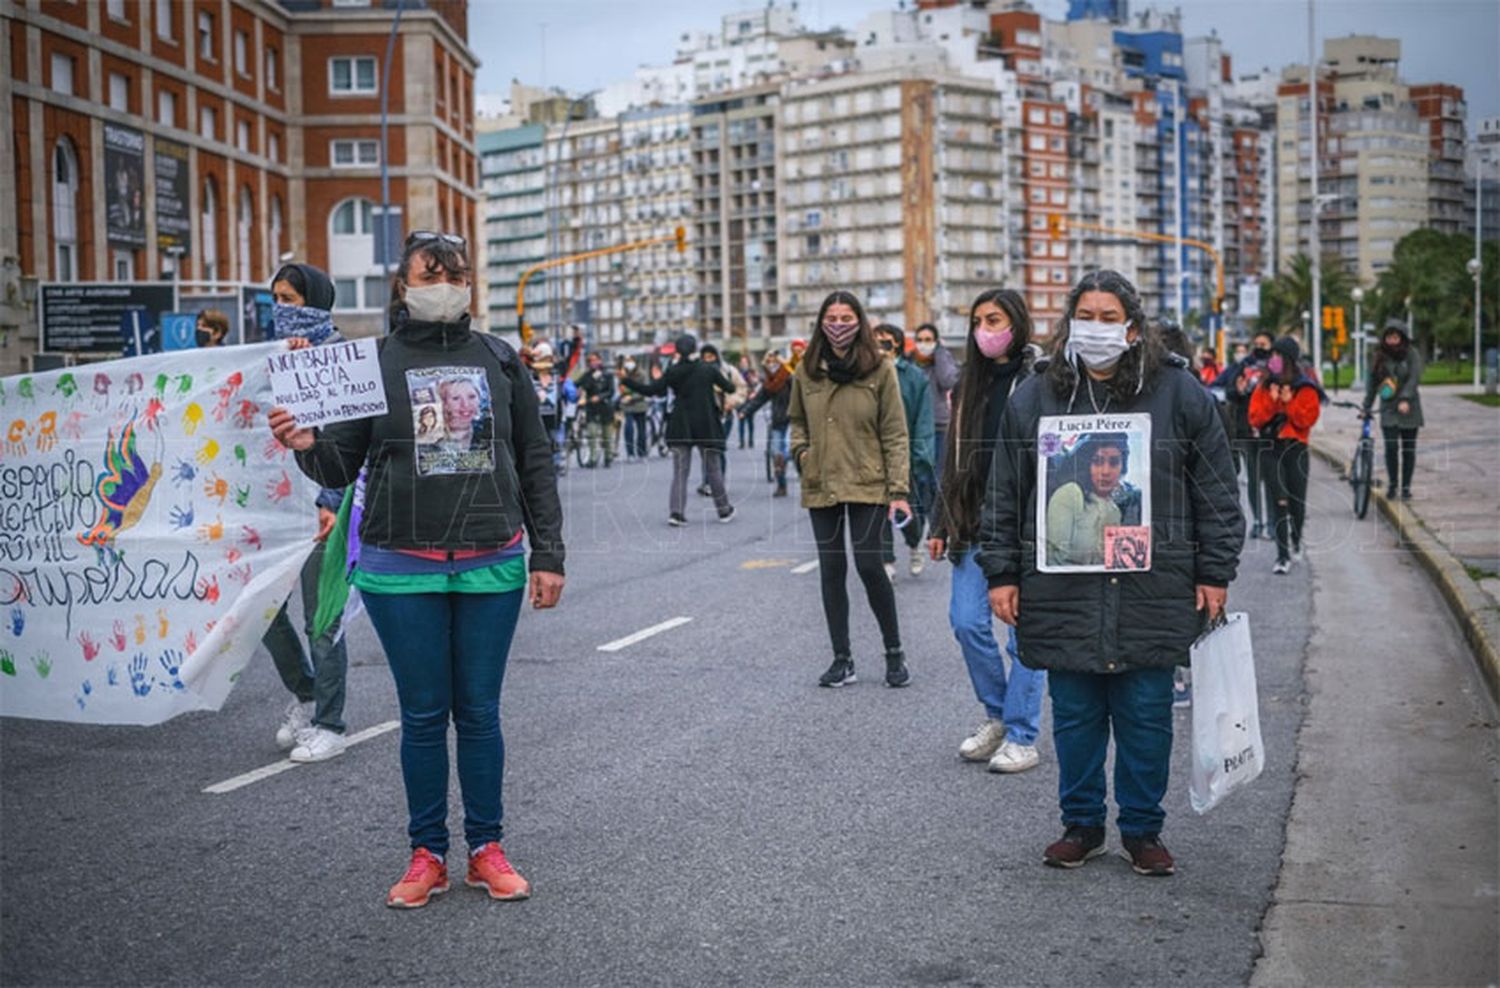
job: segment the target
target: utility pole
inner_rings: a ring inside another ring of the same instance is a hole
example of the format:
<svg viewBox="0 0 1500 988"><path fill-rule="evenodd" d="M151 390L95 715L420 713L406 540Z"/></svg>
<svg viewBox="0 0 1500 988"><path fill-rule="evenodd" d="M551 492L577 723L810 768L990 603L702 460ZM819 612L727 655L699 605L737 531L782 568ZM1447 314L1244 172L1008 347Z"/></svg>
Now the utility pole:
<svg viewBox="0 0 1500 988"><path fill-rule="evenodd" d="M1315 377L1321 378L1322 358L1321 293L1321 268L1319 172L1320 168L1319 123L1318 63L1316 54L1315 13L1315 0L1308 0L1308 51L1311 167L1310 172L1310 258L1312 295L1309 310L1313 317L1310 331L1313 369Z"/></svg>
<svg viewBox="0 0 1500 988"><path fill-rule="evenodd" d="M1482 219L1484 154L1475 155L1475 228L1474 257L1469 266L1474 280L1474 342L1473 365L1473 388L1477 394L1480 390L1482 378L1481 370L1482 320Z"/></svg>
<svg viewBox="0 0 1500 988"><path fill-rule="evenodd" d="M380 162L382 207L379 228L379 250L382 261L383 279L387 292L391 292L391 238L390 234L391 214L389 163L388 119L391 70L405 0L396 0L396 9L387 43L384 63L382 67L382 80L380 96Z"/></svg>
<svg viewBox="0 0 1500 988"><path fill-rule="evenodd" d="M1181 87L1180 82L1173 88L1172 111L1172 135L1171 148L1173 159L1173 181L1175 232L1171 272L1173 295L1172 307L1175 312L1177 324L1182 325L1185 320L1185 309L1182 302L1184 273L1182 250L1183 226L1183 185L1182 172L1183 158L1180 145L1181 113Z"/></svg>

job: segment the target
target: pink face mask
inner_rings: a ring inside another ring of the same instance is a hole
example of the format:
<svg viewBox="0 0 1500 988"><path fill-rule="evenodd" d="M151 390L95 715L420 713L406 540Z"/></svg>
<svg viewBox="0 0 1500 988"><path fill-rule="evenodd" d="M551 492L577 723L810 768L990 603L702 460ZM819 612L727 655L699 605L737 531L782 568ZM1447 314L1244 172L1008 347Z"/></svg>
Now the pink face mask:
<svg viewBox="0 0 1500 988"><path fill-rule="evenodd" d="M1269 371L1273 376L1277 376L1281 375L1284 369L1284 358L1279 354L1273 354L1269 359L1267 363L1267 367Z"/></svg>
<svg viewBox="0 0 1500 988"><path fill-rule="evenodd" d="M821 324L825 335L832 346L839 349L843 349L853 342L859 330L859 322L839 323L825 322Z"/></svg>
<svg viewBox="0 0 1500 988"><path fill-rule="evenodd" d="M1009 328L995 333L984 329L976 329L974 336L976 344L980 352L988 359L994 359L1003 355L1008 351L1013 339L1013 330Z"/></svg>

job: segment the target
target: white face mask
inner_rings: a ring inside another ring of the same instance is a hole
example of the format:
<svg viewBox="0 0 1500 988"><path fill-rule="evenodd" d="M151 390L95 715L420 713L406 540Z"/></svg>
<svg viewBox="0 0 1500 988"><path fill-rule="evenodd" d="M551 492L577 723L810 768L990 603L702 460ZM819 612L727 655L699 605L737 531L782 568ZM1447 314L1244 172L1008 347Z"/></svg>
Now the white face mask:
<svg viewBox="0 0 1500 988"><path fill-rule="evenodd" d="M422 322L450 323L456 321L469 310L472 296L471 286L460 286L444 282L439 284L406 288L404 299L409 316L414 320Z"/></svg>
<svg viewBox="0 0 1500 988"><path fill-rule="evenodd" d="M637 365L634 360L624 362L624 366L627 371L632 371L636 369Z"/></svg>
<svg viewBox="0 0 1500 988"><path fill-rule="evenodd" d="M1068 356L1080 359L1089 370L1106 371L1112 368L1130 347L1127 336L1130 323L1108 323L1074 319L1069 322Z"/></svg>
<svg viewBox="0 0 1500 988"><path fill-rule="evenodd" d="M915 344L915 348L919 354L925 357L931 357L936 350L937 344L934 342L924 342L920 341Z"/></svg>

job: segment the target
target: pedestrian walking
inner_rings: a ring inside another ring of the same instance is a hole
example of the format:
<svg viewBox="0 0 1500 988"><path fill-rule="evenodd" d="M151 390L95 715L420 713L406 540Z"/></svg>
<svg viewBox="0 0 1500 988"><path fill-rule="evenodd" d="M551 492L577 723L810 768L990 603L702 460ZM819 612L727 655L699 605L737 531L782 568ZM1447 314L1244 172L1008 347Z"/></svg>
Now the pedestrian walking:
<svg viewBox="0 0 1500 988"><path fill-rule="evenodd" d="M284 686L292 695L275 736L276 745L294 762L319 762L342 754L346 747L344 709L346 700L347 648L337 620L320 634L313 633L319 598L319 582L328 537L335 527L344 492L340 489L324 487L314 501L319 520L314 549L305 562L299 577L306 651L284 602L262 638ZM273 337L288 341L292 349L303 349L343 341L331 318L336 289L325 273L310 264L283 264L271 282L273 301Z"/></svg>
<svg viewBox="0 0 1500 988"><path fill-rule="evenodd" d="M1378 398L1380 421L1388 479L1387 497L1409 500L1416 459L1418 430L1424 425L1420 394L1420 383L1425 364L1419 349L1413 345L1402 320L1392 318L1386 322L1381 345L1376 352L1366 386L1362 413L1368 416Z"/></svg>
<svg viewBox="0 0 1500 988"><path fill-rule="evenodd" d="M642 383L625 377L621 382L628 391L656 397L671 392L673 403L667 420L666 439L673 456L673 477L669 499L669 524L678 527L687 525L685 507L693 453L696 449L702 458L704 471L719 521L728 523L736 513L728 498L720 465L720 455L724 449L726 433L721 421L715 391L731 391L734 384L722 372L719 365L698 359L696 338L685 333L675 342L676 360L658 379Z"/></svg>
<svg viewBox="0 0 1500 988"><path fill-rule="evenodd" d="M1224 391L1229 417L1229 432L1231 447L1235 454L1237 471L1243 464L1252 520L1250 538L1274 538L1274 525L1266 523L1271 514L1269 487L1261 472L1263 450L1269 444L1262 440L1249 422L1250 399L1266 372L1274 341L1272 334L1263 331L1255 333L1250 350L1221 373L1211 385Z"/></svg>
<svg viewBox="0 0 1500 988"><path fill-rule="evenodd" d="M856 569L881 631L885 652L885 682L892 687L905 687L910 679L902 647L893 587L881 562L882 532L889 518L910 517L908 436L895 364L883 359L858 298L848 291L834 291L822 303L811 341L794 377L789 408L792 456L800 471L801 505L808 510L818 553L822 603L835 659L819 680L820 687L840 687L856 681L849 635L846 535L850 543Z"/></svg>
<svg viewBox="0 0 1500 988"><path fill-rule="evenodd" d="M1252 394L1248 412L1249 423L1264 441L1262 472L1269 483L1277 556L1272 572L1283 576L1303 555L1303 536L1310 468L1309 453L1310 431L1318 420L1325 394L1300 360L1300 347L1292 337L1282 337L1275 342L1266 373Z"/></svg>
<svg viewBox="0 0 1500 988"><path fill-rule="evenodd" d="M651 402L647 397L636 392L623 391L620 400L620 407L624 417L624 439L628 463L647 460L648 455L647 420ZM649 378L634 356L628 356L621 363L622 376L644 384Z"/></svg>
<svg viewBox="0 0 1500 988"><path fill-rule="evenodd" d="M754 395L760 387L760 377L749 359L749 354L742 355L739 369L743 383L742 402L748 402L749 397ZM755 449L755 420L753 415L745 415L735 414L738 421L738 440L740 449Z"/></svg>
<svg viewBox="0 0 1500 988"><path fill-rule="evenodd" d="M584 466L590 469L598 467L601 461L606 468L612 465L615 446L614 440L616 379L605 370L603 358L599 352L591 351L586 358L586 371L578 383L584 413L588 454Z"/></svg>
<svg viewBox="0 0 1500 988"><path fill-rule="evenodd" d="M787 465L790 454L790 407L792 374L778 351L772 350L767 352L763 362L763 374L760 385L755 394L739 411L741 419L752 417L769 404L770 414L767 448L772 458L772 468L776 486L772 497L787 497Z"/></svg>
<svg viewBox="0 0 1500 988"><path fill-rule="evenodd" d="M471 270L465 242L455 235L416 232L408 236L396 275L388 334L378 356L390 413L306 430L284 408L271 411L272 435L296 452L298 467L323 486L347 486L363 467L368 471L366 505L360 526L361 554L353 574L395 680L401 719L401 765L409 815L410 867L386 896L391 907L416 908L447 888L448 723L455 727L468 856L466 881L497 899L526 898L531 886L512 868L501 845L503 754L499 701L510 645L527 587L533 608L554 607L563 589L564 546L550 439L542 427L535 391L516 353L498 339L471 330ZM424 410L435 407L444 419L442 440L416 441ZM530 576L522 542L523 522L530 549Z"/></svg>
<svg viewBox="0 0 1500 988"><path fill-rule="evenodd" d="M559 474L566 472L566 441L563 408L570 403L576 405L578 398L576 385L570 380L556 373L554 350L544 341L533 346L530 356L530 363L539 412L543 425L552 444L554 464ZM419 422L418 438L423 437Z"/></svg>
<svg viewBox="0 0 1500 988"><path fill-rule="evenodd" d="M934 438L934 461L939 468L938 485L942 483L941 466L945 461L946 442L951 419L951 395L960 378L959 367L951 352L941 344L938 328L930 323L923 323L915 332L915 344L911 359L927 374L933 410Z"/></svg>
<svg viewBox="0 0 1500 988"><path fill-rule="evenodd" d="M1115 746L1114 794L1123 849L1138 874L1171 875L1176 865L1160 838L1171 757L1173 667L1188 662L1191 643L1223 610L1244 537L1227 438L1213 398L1181 359L1167 354L1147 322L1136 290L1122 275L1108 270L1089 273L1073 288L1054 336L1053 360L1016 388L1004 413L981 517L979 557L996 617L1017 629L1020 662L1048 673L1064 835L1042 853L1045 865L1071 868L1104 851L1107 818L1105 764L1111 735ZM1131 431L1137 445L1128 475L1151 492L1142 524L1114 532L1113 566L1058 567L1042 556L1047 538L1037 507L1046 496L1052 463L1067 459L1070 439L1103 429Z"/></svg>
<svg viewBox="0 0 1500 988"><path fill-rule="evenodd" d="M1007 627L1008 674L995 634L986 578L978 563L980 519L1003 412L1018 385L1032 375L1038 352L1031 345L1032 323L1022 294L1011 289L991 289L980 294L972 304L962 373L953 392L954 411L938 497L934 509L929 550L933 561L948 558L953 565L948 619L986 719L958 746L961 759L988 763L989 771L1014 774L1034 768L1041 760L1036 746L1047 673L1020 662L1015 628Z"/></svg>
<svg viewBox="0 0 1500 988"><path fill-rule="evenodd" d="M749 395L743 377L734 364L722 360L718 348L712 344L703 344L699 349L699 356L703 363L713 366L731 382L731 389L714 388L715 403L725 441L718 454L720 474L727 479L727 442L733 431L738 409ZM698 492L701 496L712 496L712 488L705 468Z"/></svg>
<svg viewBox="0 0 1500 988"><path fill-rule="evenodd" d="M884 357L895 364L907 427L910 456L911 515L898 528L908 549L908 568L911 576L918 576L924 569L926 549L924 543L925 529L936 486L935 478L934 431L932 423L932 403L927 375L905 356L905 332L893 323L875 326L875 337ZM890 526L883 529L883 558L888 577L895 579L894 540Z"/></svg>

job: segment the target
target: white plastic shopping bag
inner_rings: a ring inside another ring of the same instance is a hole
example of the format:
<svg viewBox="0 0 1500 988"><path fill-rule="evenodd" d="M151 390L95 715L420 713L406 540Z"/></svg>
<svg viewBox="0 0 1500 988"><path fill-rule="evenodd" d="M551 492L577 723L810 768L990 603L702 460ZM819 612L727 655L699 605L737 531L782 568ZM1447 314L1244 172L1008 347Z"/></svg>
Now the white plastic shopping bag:
<svg viewBox="0 0 1500 988"><path fill-rule="evenodd" d="M1263 771L1264 753L1258 715L1257 689L1250 630L1246 613L1234 613L1208 630L1191 648L1192 690L1192 753L1190 787L1190 806L1202 815L1219 803L1229 792L1254 780Z"/></svg>

